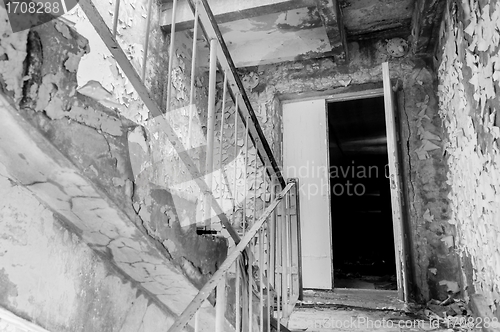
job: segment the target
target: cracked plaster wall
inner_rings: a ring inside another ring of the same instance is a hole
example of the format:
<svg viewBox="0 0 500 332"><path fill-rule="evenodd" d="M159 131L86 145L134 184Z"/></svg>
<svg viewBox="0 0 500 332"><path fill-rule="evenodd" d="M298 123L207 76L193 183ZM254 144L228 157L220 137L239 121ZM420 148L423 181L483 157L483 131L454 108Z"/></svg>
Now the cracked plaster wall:
<svg viewBox="0 0 500 332"><path fill-rule="evenodd" d="M147 110L115 61L104 46L79 7L69 16L78 32L57 20L18 34L10 34L5 12L1 9L2 57L0 63L1 86L21 109L20 114L44 135L100 189L112 198L116 204L141 230L149 235L167 257L173 260L194 285L201 287L225 258L227 247L225 239L197 236L192 226L199 196L199 189L185 185L176 191L170 180L185 172L184 167L167 139L147 116ZM189 72L186 68L190 36L184 33L178 35L174 69L173 110L167 117L176 130L185 130L188 117L187 109ZM159 105L165 105L166 90L165 73L167 60L168 38L157 28L152 30L147 84ZM130 20L120 20L119 39L136 69L140 68L138 35L130 33L132 26L137 27L138 16L144 25L144 5L131 1L124 4ZM196 105L202 105L206 98L205 78L202 72L197 78ZM188 152L197 160L204 158L204 152L194 149ZM195 110L202 123L204 106L198 106ZM203 140L203 130L201 126L193 140ZM91 208L83 199L77 209ZM180 221L183 217L188 219L187 226ZM99 2L100 10L109 4ZM134 11L134 4L143 11ZM49 184L35 184L41 188Z"/></svg>
<svg viewBox="0 0 500 332"><path fill-rule="evenodd" d="M318 91L331 90L335 93L355 91L368 85L374 86L382 81L381 65L382 61L389 61L391 77L401 83L398 99L404 184L404 191L408 204L408 215L406 223L409 275L412 293L419 302L433 298L446 299L448 291L457 292L459 283L458 276L458 261L454 251L455 228L449 222L448 197L449 188L447 184L446 164L443 156L442 143L443 133L437 107L435 73L425 65L423 60L408 56L398 59L392 58L384 51L382 42L370 43L350 43L351 62L347 65L337 65L328 59L310 60L244 68L240 69L240 73L253 107L261 121L264 132L279 162L281 162L281 105L278 97L285 94L290 95ZM302 220L302 227L307 227L307 220Z"/></svg>
<svg viewBox="0 0 500 332"><path fill-rule="evenodd" d="M452 223L457 227L457 248L461 259L463 282L462 289L469 295L476 293L484 295L492 312L496 312L496 316L500 318L500 226L499 222L500 212L500 128L500 107L498 96L500 77L500 55L498 46L500 39L500 1L465 1L448 1L440 33L440 43L437 54L439 69L439 113L442 118L446 133L447 171L448 182L451 188L449 196Z"/></svg>
<svg viewBox="0 0 500 332"><path fill-rule="evenodd" d="M101 260L76 234L66 228L57 215L43 205L23 186L11 180L2 165L0 172L0 225L2 229L0 239L0 306L50 331L157 331L166 325L173 323L173 317L167 315L143 292L132 282L124 278L106 263Z"/></svg>

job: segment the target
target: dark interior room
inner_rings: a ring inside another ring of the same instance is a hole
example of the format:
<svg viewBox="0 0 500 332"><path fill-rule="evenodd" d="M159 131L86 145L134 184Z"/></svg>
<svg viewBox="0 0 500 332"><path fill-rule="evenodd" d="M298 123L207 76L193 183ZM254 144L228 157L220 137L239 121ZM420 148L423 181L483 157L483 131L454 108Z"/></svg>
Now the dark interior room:
<svg viewBox="0 0 500 332"><path fill-rule="evenodd" d="M384 101L382 97L368 98L328 103L329 147L331 199L332 210L334 288L345 288L396 289L395 278L395 263L391 203L389 181L386 177L388 158L387 153L384 110Z"/></svg>

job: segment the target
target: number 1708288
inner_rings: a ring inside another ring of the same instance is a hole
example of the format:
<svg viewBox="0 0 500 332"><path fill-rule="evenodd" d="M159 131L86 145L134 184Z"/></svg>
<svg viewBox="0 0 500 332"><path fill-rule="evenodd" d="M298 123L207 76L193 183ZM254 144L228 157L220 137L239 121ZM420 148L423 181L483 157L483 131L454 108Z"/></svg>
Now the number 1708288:
<svg viewBox="0 0 500 332"><path fill-rule="evenodd" d="M6 9L9 14L53 14L60 15L65 13L64 6L64 0L50 0L48 1L24 1L20 2L16 1L6 1L5 5Z"/></svg>

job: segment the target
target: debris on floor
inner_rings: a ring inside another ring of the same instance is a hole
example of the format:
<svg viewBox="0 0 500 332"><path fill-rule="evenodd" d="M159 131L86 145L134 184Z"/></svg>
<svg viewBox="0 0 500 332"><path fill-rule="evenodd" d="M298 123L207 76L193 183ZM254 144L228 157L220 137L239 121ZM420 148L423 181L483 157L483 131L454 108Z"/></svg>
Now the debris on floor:
<svg viewBox="0 0 500 332"><path fill-rule="evenodd" d="M351 289L337 289L332 291L304 290L304 300L298 302L290 318L288 327L292 332L303 331L313 332L344 331L377 331L381 332L404 331L465 332L480 332L483 327L497 327L498 322L487 321L474 317L472 312L464 301L456 298L451 294L445 301L433 300L424 305L412 303L407 303L397 300L397 292L392 291Z"/></svg>
<svg viewBox="0 0 500 332"><path fill-rule="evenodd" d="M441 327L445 327L450 329L450 331L469 331L480 330L484 327L488 328L491 327L500 327L499 321L488 321L488 319L483 319L479 317L475 317L464 301L460 299L456 299L450 296L446 300L442 301L434 299L428 302L426 306L417 311L417 315L423 316L430 321L437 321Z"/></svg>

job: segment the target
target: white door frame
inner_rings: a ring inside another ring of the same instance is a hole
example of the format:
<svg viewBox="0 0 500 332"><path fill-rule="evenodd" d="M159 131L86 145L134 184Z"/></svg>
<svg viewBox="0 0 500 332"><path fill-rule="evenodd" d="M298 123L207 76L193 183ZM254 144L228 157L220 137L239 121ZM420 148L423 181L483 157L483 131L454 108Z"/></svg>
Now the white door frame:
<svg viewBox="0 0 500 332"><path fill-rule="evenodd" d="M306 101L311 100L324 99L325 103L325 115L328 112L327 103L378 97L384 97L386 110L386 122L387 132L388 156L392 154L389 151L393 151L392 156L389 161L390 174L397 177L396 190L391 189L391 196L393 215L394 242L396 257L396 264L398 291L398 296L400 300L408 301L408 282L404 248L403 219L401 204L403 200L401 188L401 184L399 166L400 168L399 156L397 152L397 143L395 133L394 108L394 101L391 84L386 73L384 76L384 87L380 88L375 88L353 92L338 93L334 94L330 91L312 93L311 95L304 98L293 98L282 100L282 104ZM334 285L334 279L333 253L331 253L332 261L331 274L332 286ZM329 152L327 148L327 155L328 169L331 167L329 159ZM331 221L331 204L328 211ZM332 229L330 225L330 239L332 236ZM388 112L387 107L393 109ZM395 212L399 217L394 216ZM326 134L328 135L328 125ZM385 97L390 94L389 98Z"/></svg>

